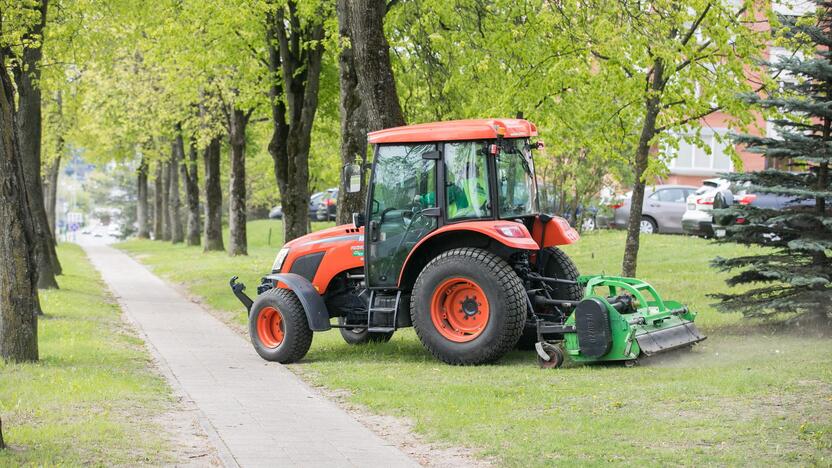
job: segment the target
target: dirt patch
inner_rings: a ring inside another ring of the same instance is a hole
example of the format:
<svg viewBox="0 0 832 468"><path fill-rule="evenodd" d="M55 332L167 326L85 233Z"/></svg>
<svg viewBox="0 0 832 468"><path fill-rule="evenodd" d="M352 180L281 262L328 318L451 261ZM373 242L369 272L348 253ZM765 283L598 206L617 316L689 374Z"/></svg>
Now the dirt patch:
<svg viewBox="0 0 832 468"><path fill-rule="evenodd" d="M215 448L199 422L201 414L191 401L182 397L177 397L174 405L166 412L155 417L154 422L166 430L166 439L170 445L170 450L167 455L178 467L223 466Z"/></svg>

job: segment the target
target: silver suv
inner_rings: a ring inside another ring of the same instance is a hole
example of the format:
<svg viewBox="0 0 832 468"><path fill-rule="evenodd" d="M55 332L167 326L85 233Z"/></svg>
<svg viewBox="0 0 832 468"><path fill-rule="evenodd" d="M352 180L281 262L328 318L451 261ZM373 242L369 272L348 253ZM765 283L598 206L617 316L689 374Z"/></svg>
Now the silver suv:
<svg viewBox="0 0 832 468"><path fill-rule="evenodd" d="M688 196L696 191L696 187L681 185L659 185L646 188L640 227L640 231L647 234L658 233L682 233L682 216L685 210L685 202ZM628 193L625 199L619 204L613 205L614 210L614 227L625 229L630 211L632 193Z"/></svg>

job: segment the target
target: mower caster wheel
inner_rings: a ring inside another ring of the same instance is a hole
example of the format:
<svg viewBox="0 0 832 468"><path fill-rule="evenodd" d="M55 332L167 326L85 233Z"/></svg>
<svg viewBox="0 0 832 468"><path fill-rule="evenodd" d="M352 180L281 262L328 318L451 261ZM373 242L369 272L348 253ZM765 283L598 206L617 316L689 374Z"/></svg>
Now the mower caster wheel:
<svg viewBox="0 0 832 468"><path fill-rule="evenodd" d="M544 369L560 368L564 361L564 354L560 346L550 343L540 342L535 344L535 348L538 354L537 358L539 367Z"/></svg>
<svg viewBox="0 0 832 468"><path fill-rule="evenodd" d="M630 359L632 360L625 360L624 362L624 366L628 368L634 367L638 365L638 360L634 359Z"/></svg>

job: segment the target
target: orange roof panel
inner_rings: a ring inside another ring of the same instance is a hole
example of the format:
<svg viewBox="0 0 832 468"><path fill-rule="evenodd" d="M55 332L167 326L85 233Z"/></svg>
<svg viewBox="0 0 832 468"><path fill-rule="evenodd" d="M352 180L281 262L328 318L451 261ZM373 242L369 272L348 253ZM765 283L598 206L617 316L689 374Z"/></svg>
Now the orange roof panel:
<svg viewBox="0 0 832 468"><path fill-rule="evenodd" d="M497 138L499 132L506 138L517 138L537 136L537 129L535 125L523 119L471 119L428 123L396 127L368 133L368 142L372 144L389 143L415 143L424 142L478 140Z"/></svg>

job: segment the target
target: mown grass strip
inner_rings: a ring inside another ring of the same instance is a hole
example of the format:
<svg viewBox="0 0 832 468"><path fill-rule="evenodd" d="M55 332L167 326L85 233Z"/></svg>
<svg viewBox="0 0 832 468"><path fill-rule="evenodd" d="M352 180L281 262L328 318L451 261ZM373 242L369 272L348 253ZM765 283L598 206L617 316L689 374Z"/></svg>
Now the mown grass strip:
<svg viewBox="0 0 832 468"><path fill-rule="evenodd" d="M61 290L41 291L41 300L46 316L39 321L40 362L31 364L0 364L0 412L3 416L4 433L9 449L0 452L0 466L42 465L114 465L163 464L172 462L164 433L154 419L173 403L170 391L163 379L152 370L149 356L142 343L122 320L120 310L79 246L62 243L58 249L65 274L58 278Z"/></svg>

